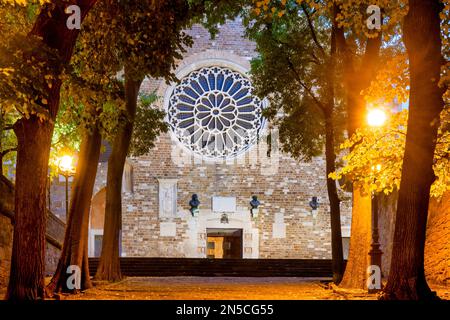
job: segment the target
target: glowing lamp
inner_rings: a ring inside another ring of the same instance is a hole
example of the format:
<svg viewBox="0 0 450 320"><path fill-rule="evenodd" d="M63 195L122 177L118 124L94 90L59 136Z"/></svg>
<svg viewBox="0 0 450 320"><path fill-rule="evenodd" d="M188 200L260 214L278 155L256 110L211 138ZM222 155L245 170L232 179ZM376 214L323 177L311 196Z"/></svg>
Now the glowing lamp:
<svg viewBox="0 0 450 320"><path fill-rule="evenodd" d="M367 119L369 126L375 127L379 127L383 126L386 121L387 117L386 112L381 109L373 109L368 112Z"/></svg>
<svg viewBox="0 0 450 320"><path fill-rule="evenodd" d="M70 173L74 171L73 162L73 157L68 155L65 155L60 158L58 166L61 171L65 173Z"/></svg>

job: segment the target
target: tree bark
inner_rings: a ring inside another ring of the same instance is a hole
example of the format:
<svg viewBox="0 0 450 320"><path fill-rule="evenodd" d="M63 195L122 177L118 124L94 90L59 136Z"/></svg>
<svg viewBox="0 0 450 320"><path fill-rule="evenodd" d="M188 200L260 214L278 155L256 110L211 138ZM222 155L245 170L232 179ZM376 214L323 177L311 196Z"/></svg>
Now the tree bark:
<svg viewBox="0 0 450 320"><path fill-rule="evenodd" d="M18 149L15 198L15 219L10 277L7 295L7 299L36 299L44 297L45 240L46 224L46 194L47 166L50 153L44 150L50 150L51 138L53 126L48 120L44 122L33 116L25 121L18 121L15 126L15 131L18 141Z"/></svg>
<svg viewBox="0 0 450 320"><path fill-rule="evenodd" d="M72 265L79 266L81 273L81 285L80 290L84 290L92 287L88 266L88 256L87 252L88 242L89 215L90 207L97 170L101 146L101 136L97 127L91 134L86 134L81 145L80 155L78 163L72 191L69 216L68 217L64 242L61 254L56 271L50 283L47 287L48 294L52 296L54 292L70 292L77 293L77 289L67 287L67 279L71 274L67 272L67 268Z"/></svg>
<svg viewBox="0 0 450 320"><path fill-rule="evenodd" d="M105 216L104 231L101 256L95 277L96 280L119 281L122 279L119 256L119 246L122 217L122 205L121 196L123 171L126 158L130 145L137 105L138 93L143 79L134 80L132 71L125 67L125 96L126 100L127 122L121 127L114 140L111 154L108 163Z"/></svg>
<svg viewBox="0 0 450 320"><path fill-rule="evenodd" d="M18 141L15 200L15 223L10 278L7 294L7 298L12 300L35 299L44 298L45 237L46 215L46 193L47 173L51 139L57 112L59 107L61 79L57 76L61 73L60 69L47 93L48 105L43 105L49 112L50 119L40 120L34 115L19 120L15 123L14 128ZM67 16L64 11L66 6L77 3L80 7L83 19L96 0L77 0L79 1L56 2L44 6L35 23L30 35L41 37L44 44L58 51L61 61L61 67L69 63L78 34L78 30L69 30L66 26Z"/></svg>
<svg viewBox="0 0 450 320"><path fill-rule="evenodd" d="M343 250L341 229L340 208L340 200L337 192L336 181L329 177L329 174L336 171L336 158L334 144L334 138L333 117L331 113L325 118L326 134L326 149L325 147L326 163L327 188L330 205L331 232L332 238L331 245L332 243L332 260L333 282L338 285L342 279L344 271Z"/></svg>
<svg viewBox="0 0 450 320"><path fill-rule="evenodd" d="M367 289L366 280L367 282L367 268L370 263L370 259L369 255L371 240L371 197L367 195L362 195L359 189L353 190L352 212L351 233L349 253L344 275L340 287L344 288Z"/></svg>
<svg viewBox="0 0 450 320"><path fill-rule="evenodd" d="M335 80L337 52L336 35L336 30L333 26L331 37L328 74L327 75L327 93L328 91L327 103L324 109L325 127L325 146L326 168L327 189L330 206L331 239L332 251L332 260L333 282L338 285L342 279L344 271L343 250L341 229L340 206L340 200L337 191L336 181L329 177L331 173L336 171L335 135L334 125L335 95Z"/></svg>
<svg viewBox="0 0 450 320"><path fill-rule="evenodd" d="M356 54L350 50L342 27L338 27L335 20L337 45L343 61L344 77L344 85L346 90L347 120L347 129L348 137L352 136L356 130L364 125L364 119L366 107L364 98L361 94L362 90L368 87L376 72L379 60L379 53L382 35L380 31L377 37L367 39L365 51L358 68L354 58ZM340 286L344 288L349 288L366 289L367 269L369 262L370 241L371 229L371 212L370 197L366 197L360 194L359 190L353 190L352 209L352 219L350 245L348 260L343 279ZM335 5L335 14L339 13L339 8Z"/></svg>
<svg viewBox="0 0 450 320"><path fill-rule="evenodd" d="M443 97L444 90L438 86L443 61L439 12L442 4L437 0L409 0L409 10L404 22L404 41L408 52L410 67L410 99L408 125L396 217L392 255L392 264L383 298L388 299L411 299L416 300L437 298L430 289L425 278L424 265L424 252L427 217L431 185L435 179L433 168L433 161L438 129L440 121L439 117L444 105Z"/></svg>

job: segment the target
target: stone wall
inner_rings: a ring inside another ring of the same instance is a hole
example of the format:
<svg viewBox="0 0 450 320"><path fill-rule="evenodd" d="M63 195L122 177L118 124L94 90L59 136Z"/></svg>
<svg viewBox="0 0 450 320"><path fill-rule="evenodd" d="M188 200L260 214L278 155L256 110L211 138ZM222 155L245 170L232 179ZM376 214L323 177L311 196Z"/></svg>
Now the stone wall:
<svg viewBox="0 0 450 320"><path fill-rule="evenodd" d="M450 285L450 192L448 192L440 199L432 199L430 203L427 230L427 234L425 250L425 269L427 278L430 282L442 284Z"/></svg>
<svg viewBox="0 0 450 320"><path fill-rule="evenodd" d="M450 192L447 192L441 199L431 198L430 200L426 239L425 250L425 271L427 279L429 282L447 285L450 283ZM383 252L382 261L382 268L384 276L388 277L391 259L395 223L396 202L399 194L395 193L389 196L380 196L379 214L380 218L379 223L381 248Z"/></svg>
<svg viewBox="0 0 450 320"><path fill-rule="evenodd" d="M12 226L10 222L10 219L0 214L0 287L6 286L8 282L11 259L12 246L13 230Z"/></svg>
<svg viewBox="0 0 450 320"><path fill-rule="evenodd" d="M0 287L5 286L8 281L11 260L12 244L13 230L10 219L13 215L14 205L14 186L7 178L0 174Z"/></svg>
<svg viewBox="0 0 450 320"><path fill-rule="evenodd" d="M60 255L61 251L61 247L64 241L65 231L65 223L55 215L50 212L47 217L47 224L46 235L47 239L46 248L46 262L45 271L47 275L53 274L56 270L57 265Z"/></svg>
<svg viewBox="0 0 450 320"><path fill-rule="evenodd" d="M47 241L46 246L45 269L45 275L52 275L56 269L58 260L60 255L60 249L64 239L65 225L59 218L50 213L47 220ZM7 286L11 262L12 245L13 239L13 228L10 219L0 214L0 287L4 287Z"/></svg>

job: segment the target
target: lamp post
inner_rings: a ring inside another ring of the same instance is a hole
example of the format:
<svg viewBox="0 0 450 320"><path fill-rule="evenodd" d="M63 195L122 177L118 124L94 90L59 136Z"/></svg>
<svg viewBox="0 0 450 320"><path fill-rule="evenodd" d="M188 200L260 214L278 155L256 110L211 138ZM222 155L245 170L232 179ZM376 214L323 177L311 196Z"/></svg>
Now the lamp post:
<svg viewBox="0 0 450 320"><path fill-rule="evenodd" d="M376 191L372 191L371 196L371 205L372 227L372 235L371 248L369 252L370 258L370 266L377 266L379 271L379 275L380 279L379 278L380 288L374 287L368 289L368 293L378 293L381 289L381 279L382 273L381 269L382 259L382 255L383 253L380 248L381 246L379 242L378 216L378 199ZM373 171L378 172L380 171L381 167L380 165L371 167Z"/></svg>
<svg viewBox="0 0 450 320"><path fill-rule="evenodd" d="M371 196L371 205L372 227L371 248L369 252L370 258L370 266L377 266L379 271L380 282L380 287L368 287L368 293L376 293L381 291L381 277L382 273L381 271L382 255L383 253L380 248L379 238L378 219L378 206L377 195L376 191L372 191ZM383 126L385 122L387 117L385 112L381 109L373 109L368 112L367 121L370 126L375 128ZM372 166L372 170L375 174L381 170L381 165L377 164L376 166Z"/></svg>
<svg viewBox="0 0 450 320"><path fill-rule="evenodd" d="M68 218L69 210L69 188L68 183L69 177L73 176L75 171L75 169L73 166L73 157L68 155L65 155L59 159L58 165L59 173L60 174L65 177L65 199L66 215L66 219Z"/></svg>

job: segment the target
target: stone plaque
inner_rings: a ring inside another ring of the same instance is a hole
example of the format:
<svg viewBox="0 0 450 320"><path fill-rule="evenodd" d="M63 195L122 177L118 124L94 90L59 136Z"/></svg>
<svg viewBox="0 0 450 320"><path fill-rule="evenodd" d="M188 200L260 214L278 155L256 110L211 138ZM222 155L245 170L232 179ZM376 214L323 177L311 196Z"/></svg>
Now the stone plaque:
<svg viewBox="0 0 450 320"><path fill-rule="evenodd" d="M177 179L158 179L159 183L159 217L176 217L177 201Z"/></svg>
<svg viewBox="0 0 450 320"><path fill-rule="evenodd" d="M172 222L161 222L160 225L160 236L163 237L176 237L176 223Z"/></svg>
<svg viewBox="0 0 450 320"><path fill-rule="evenodd" d="M275 223L284 223L284 213L280 212L276 212L274 216L274 219Z"/></svg>
<svg viewBox="0 0 450 320"><path fill-rule="evenodd" d="M214 212L235 212L236 210L236 198L234 197L225 197L215 196L213 197L212 198L212 207Z"/></svg>
<svg viewBox="0 0 450 320"><path fill-rule="evenodd" d="M286 238L286 224L284 223L274 223L273 226L273 232L272 237L275 238L281 239L282 238Z"/></svg>

